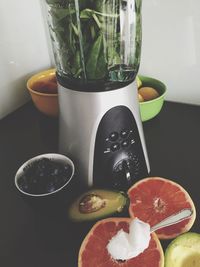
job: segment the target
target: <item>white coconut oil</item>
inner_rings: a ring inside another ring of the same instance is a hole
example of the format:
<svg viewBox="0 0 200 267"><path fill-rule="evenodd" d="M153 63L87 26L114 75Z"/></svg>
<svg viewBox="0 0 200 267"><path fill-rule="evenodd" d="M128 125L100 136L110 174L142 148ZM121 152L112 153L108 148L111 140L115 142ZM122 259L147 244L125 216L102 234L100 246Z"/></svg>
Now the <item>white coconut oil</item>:
<svg viewBox="0 0 200 267"><path fill-rule="evenodd" d="M129 233L127 233L122 229L118 231L116 235L112 237L107 246L107 249L112 258L116 260L128 260L141 254L144 250L148 248L151 237L150 234L150 225L136 218L131 221L129 228Z"/></svg>

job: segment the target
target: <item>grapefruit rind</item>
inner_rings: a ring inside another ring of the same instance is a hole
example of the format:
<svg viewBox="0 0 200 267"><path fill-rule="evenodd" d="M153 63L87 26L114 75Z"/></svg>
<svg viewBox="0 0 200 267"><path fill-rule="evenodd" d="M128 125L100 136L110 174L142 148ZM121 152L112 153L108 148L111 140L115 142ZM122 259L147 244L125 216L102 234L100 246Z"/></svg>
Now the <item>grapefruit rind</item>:
<svg viewBox="0 0 200 267"><path fill-rule="evenodd" d="M93 234L96 229L101 225L103 226L104 224L109 223L115 223L116 227L121 223L125 222L130 223L132 219L128 218L107 218L97 222L91 229L84 239L82 243L79 251L78 262L78 267L94 267L92 261L93 263L93 258L92 260L91 256L89 260L91 265L85 265L82 260L82 256L89 241L89 239ZM156 245L155 250L159 254L160 258L160 260L157 264L152 262L154 267L164 267L164 253L160 242L156 234L152 232L151 236L153 237L150 239L154 241ZM109 264L111 258L109 257L108 261L101 264L95 265L95 267L105 267L103 266L109 267L113 267L118 266L122 267L124 266L129 267L133 265L121 262L117 263L116 261L112 261L111 265ZM105 244L106 246L108 242L113 236L113 235L112 231L111 231L109 240L105 240ZM90 245L92 246L96 246L98 244L94 243ZM99 243L101 239L101 237L102 236L98 237ZM106 257L107 255L101 255L104 260L104 256ZM150 260L152 261L152 257ZM152 250L152 248L149 249ZM138 265L136 266L141 266L139 265Z"/></svg>
<svg viewBox="0 0 200 267"><path fill-rule="evenodd" d="M193 215L188 219L184 221L187 222L184 226L185 227L181 227L177 230L178 231L173 233L169 233L169 229L172 229L173 226L166 227L156 231L156 233L159 239L171 239L190 230L193 225L196 218L196 209L192 200L189 194L182 186L175 182L165 178L157 177L148 177L150 178L145 178L137 182L128 190L128 194L130 199L129 211L130 217L137 217L142 220L149 223L152 226L150 218L152 218L155 220L156 215L159 215L151 207L151 216L148 221L144 220L143 216L137 214L137 212L133 211L133 206L131 201L132 197L131 197L133 190L137 188L143 184L150 182L150 183L163 182L177 188L177 192L179 191L183 193L185 198L185 203L187 203L187 206L182 205L181 209L187 208L191 208L193 211ZM178 209L170 214L166 213L165 217L164 217L156 222L156 223L178 211ZM148 208L150 204L143 203L143 208ZM150 194L150 186L148 185L146 189ZM140 194L145 195L144 191ZM182 221L179 225L183 223ZM179 224L176 224L176 228L177 226Z"/></svg>
<svg viewBox="0 0 200 267"><path fill-rule="evenodd" d="M199 267L200 265L200 234L189 232L183 234L179 236L170 243L166 250L165 255L165 267L177 267L188 266Z"/></svg>

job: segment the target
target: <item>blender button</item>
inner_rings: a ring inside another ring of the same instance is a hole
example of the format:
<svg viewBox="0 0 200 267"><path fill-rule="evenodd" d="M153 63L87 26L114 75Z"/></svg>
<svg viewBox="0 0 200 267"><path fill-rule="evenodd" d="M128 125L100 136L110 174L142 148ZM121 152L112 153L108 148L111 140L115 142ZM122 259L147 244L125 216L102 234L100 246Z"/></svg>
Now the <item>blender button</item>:
<svg viewBox="0 0 200 267"><path fill-rule="evenodd" d="M107 148L104 152L104 154L110 153L110 148Z"/></svg>
<svg viewBox="0 0 200 267"><path fill-rule="evenodd" d="M120 148L120 144L119 143L115 143L111 145L111 149L113 152L119 150Z"/></svg>
<svg viewBox="0 0 200 267"><path fill-rule="evenodd" d="M124 130L120 132L122 133L120 134L122 138L126 138L128 135L129 131L128 130Z"/></svg>
<svg viewBox="0 0 200 267"><path fill-rule="evenodd" d="M109 135L109 139L112 141L116 141L118 139L119 135L117 132L113 132Z"/></svg>
<svg viewBox="0 0 200 267"><path fill-rule="evenodd" d="M123 147L128 147L129 145L129 141L128 140L124 140L121 145Z"/></svg>

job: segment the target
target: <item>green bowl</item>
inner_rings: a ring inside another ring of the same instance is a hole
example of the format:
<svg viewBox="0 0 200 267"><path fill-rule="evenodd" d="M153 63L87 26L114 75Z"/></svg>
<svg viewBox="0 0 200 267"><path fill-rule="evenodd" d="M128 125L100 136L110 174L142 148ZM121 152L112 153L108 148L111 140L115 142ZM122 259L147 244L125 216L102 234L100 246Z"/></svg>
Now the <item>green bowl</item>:
<svg viewBox="0 0 200 267"><path fill-rule="evenodd" d="M140 87L151 87L155 89L156 89L159 94L159 97L155 98L155 99L139 103L141 116L142 122L144 122L153 118L161 111L164 102L164 98L166 93L166 88L165 84L158 80L150 77L142 76L138 75L138 76L142 83L142 86Z"/></svg>

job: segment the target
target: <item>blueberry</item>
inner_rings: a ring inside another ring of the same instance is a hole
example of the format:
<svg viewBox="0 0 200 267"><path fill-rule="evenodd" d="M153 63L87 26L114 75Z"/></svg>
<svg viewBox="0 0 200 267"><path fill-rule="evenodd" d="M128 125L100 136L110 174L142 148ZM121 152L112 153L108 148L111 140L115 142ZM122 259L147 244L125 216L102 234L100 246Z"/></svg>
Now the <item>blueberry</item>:
<svg viewBox="0 0 200 267"><path fill-rule="evenodd" d="M52 183L51 183L47 185L46 188L47 192L50 193L55 191L56 189L55 185Z"/></svg>
<svg viewBox="0 0 200 267"><path fill-rule="evenodd" d="M24 176L19 177L18 182L17 180L18 185L24 185L22 184L26 183L26 176L22 175Z"/></svg>
<svg viewBox="0 0 200 267"><path fill-rule="evenodd" d="M27 192L28 188L29 188L27 184L22 184L24 185L19 185L19 188L23 191Z"/></svg>
<svg viewBox="0 0 200 267"><path fill-rule="evenodd" d="M64 165L64 170L68 170L72 168L71 167L70 165L66 165L65 167Z"/></svg>
<svg viewBox="0 0 200 267"><path fill-rule="evenodd" d="M57 168L53 169L51 175L53 176L57 176L59 174L59 170L60 169Z"/></svg>

